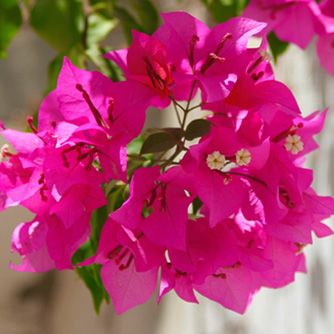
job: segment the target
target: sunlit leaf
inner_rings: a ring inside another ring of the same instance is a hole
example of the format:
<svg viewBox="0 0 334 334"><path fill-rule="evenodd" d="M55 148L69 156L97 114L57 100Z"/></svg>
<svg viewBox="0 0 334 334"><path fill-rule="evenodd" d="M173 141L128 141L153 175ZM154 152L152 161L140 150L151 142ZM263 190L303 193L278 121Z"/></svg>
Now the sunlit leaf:
<svg viewBox="0 0 334 334"><path fill-rule="evenodd" d="M108 18L101 14L97 13L94 13L88 16L88 26L86 40L86 44L88 48L93 46L98 43L102 40L106 38L110 31L115 28L116 24L115 20L111 19Z"/></svg>

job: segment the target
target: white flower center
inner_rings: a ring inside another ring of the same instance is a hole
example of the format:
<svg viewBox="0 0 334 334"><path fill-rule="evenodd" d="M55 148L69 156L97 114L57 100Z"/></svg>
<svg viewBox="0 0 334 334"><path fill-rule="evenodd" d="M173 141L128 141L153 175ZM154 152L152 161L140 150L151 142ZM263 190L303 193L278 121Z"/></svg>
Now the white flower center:
<svg viewBox="0 0 334 334"><path fill-rule="evenodd" d="M250 163L251 159L251 153L246 149L243 148L238 151L237 150L236 157L236 164L239 166L246 166Z"/></svg>
<svg viewBox="0 0 334 334"><path fill-rule="evenodd" d="M207 164L210 169L213 170L219 170L223 168L225 164L225 156L223 155L218 151L214 151L213 153L208 155L206 159Z"/></svg>
<svg viewBox="0 0 334 334"><path fill-rule="evenodd" d="M285 142L284 146L287 151L292 153L293 154L298 154L301 150L302 152L304 143L300 140L300 136L295 134L293 135L288 135Z"/></svg>

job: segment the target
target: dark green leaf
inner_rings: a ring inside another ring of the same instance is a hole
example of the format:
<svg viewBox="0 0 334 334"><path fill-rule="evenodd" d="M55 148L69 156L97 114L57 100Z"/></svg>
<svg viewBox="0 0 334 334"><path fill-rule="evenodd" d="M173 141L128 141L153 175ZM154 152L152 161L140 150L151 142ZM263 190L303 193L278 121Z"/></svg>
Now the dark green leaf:
<svg viewBox="0 0 334 334"><path fill-rule="evenodd" d="M134 17L125 9L118 6L115 6L114 8L115 18L116 16L119 20L123 29L124 34L126 38L128 44L130 45L132 41L132 35L131 30L133 29L141 32L141 28Z"/></svg>
<svg viewBox="0 0 334 334"><path fill-rule="evenodd" d="M166 132L157 132L159 133L150 134L152 135L148 136L146 140L145 140L141 149L141 154L152 153L167 151L177 144L177 141L173 136Z"/></svg>
<svg viewBox="0 0 334 334"><path fill-rule="evenodd" d="M286 51L290 43L280 40L273 31L267 36L269 45L272 52L273 57L275 61L276 62L279 55L280 55Z"/></svg>
<svg viewBox="0 0 334 334"><path fill-rule="evenodd" d="M203 204L203 202L198 198L200 197L197 197L193 200L192 205L193 209L193 213L195 216Z"/></svg>
<svg viewBox="0 0 334 334"><path fill-rule="evenodd" d="M184 135L184 131L180 128L163 128L159 129L159 130L167 133L174 137L174 138L178 140L182 139L182 138Z"/></svg>
<svg viewBox="0 0 334 334"><path fill-rule="evenodd" d="M151 1L145 0L131 0L131 5L134 10L138 16L143 33L144 32L150 35L158 28L159 24L159 14L157 10Z"/></svg>
<svg viewBox="0 0 334 334"><path fill-rule="evenodd" d="M94 307L97 314L99 314L100 308L104 299L108 303L110 302L110 298L103 284L100 273L101 269L101 264L91 264L93 265L82 267L76 267L75 269L80 278L82 279L90 291L92 295L94 303Z"/></svg>
<svg viewBox="0 0 334 334"><path fill-rule="evenodd" d="M188 124L188 125L185 132L185 136L186 140L192 140L196 138L201 137L210 132L210 128L212 124L210 121L203 119L197 119Z"/></svg>
<svg viewBox="0 0 334 334"><path fill-rule="evenodd" d="M16 35L19 30L22 23L22 17L20 8L18 4L18 0L0 0L0 58L6 58L6 50L12 38Z"/></svg>
<svg viewBox="0 0 334 334"><path fill-rule="evenodd" d="M82 3L82 0L37 0L30 13L31 25L40 36L42 38L59 52L67 52L78 43L83 42L82 39L83 32L85 28L85 20Z"/></svg>

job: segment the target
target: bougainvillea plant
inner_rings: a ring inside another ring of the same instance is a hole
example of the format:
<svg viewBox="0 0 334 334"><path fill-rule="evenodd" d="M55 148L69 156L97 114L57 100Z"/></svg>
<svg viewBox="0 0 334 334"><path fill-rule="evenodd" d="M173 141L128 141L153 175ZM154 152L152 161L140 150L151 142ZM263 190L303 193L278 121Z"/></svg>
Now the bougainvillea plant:
<svg viewBox="0 0 334 334"><path fill-rule="evenodd" d="M0 170L0 209L21 205L35 214L35 218L16 227L12 240L12 250L23 258L20 264L9 264L12 269L30 272L42 272L54 268L76 270L92 292L97 310L103 299L111 300L118 315L143 302L144 304L158 288L158 302L172 289L184 301L198 303L195 291L235 312L244 313L254 294L262 287L280 288L293 281L296 272L306 272L303 247L312 243L313 233L318 237L331 236L332 230L321 221L334 214L334 199L316 194L312 187L312 171L303 167L305 155L318 147L313 137L322 130L327 111L317 111L305 118L301 114L297 102L288 87L274 79L266 36L269 28L284 36L285 29L282 24L265 23L244 17L235 17L210 29L204 23L183 11L161 14L164 23L151 35L133 30L133 41L129 48L109 52L103 56L116 63L124 73L124 80L116 83L99 72L79 69L65 56L56 87L45 98L39 109L37 127L32 117L28 117L29 132L21 132L1 126L1 133L11 145L2 146ZM144 130L146 111L150 106L159 109L169 108L169 112L176 115L178 126ZM271 20L283 7L289 16L292 6L289 1L280 1L267 14ZM251 2L248 11L263 10L269 6ZM298 1L298 10L309 11L309 1ZM249 40L255 36L261 39L260 46L250 47Z"/></svg>

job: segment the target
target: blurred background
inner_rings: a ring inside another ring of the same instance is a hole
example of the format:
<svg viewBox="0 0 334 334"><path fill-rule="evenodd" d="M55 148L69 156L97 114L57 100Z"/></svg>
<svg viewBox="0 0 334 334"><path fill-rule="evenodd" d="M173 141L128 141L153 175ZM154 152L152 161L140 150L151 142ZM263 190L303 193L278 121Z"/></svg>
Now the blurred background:
<svg viewBox="0 0 334 334"><path fill-rule="evenodd" d="M334 286L332 282L334 275L334 237L314 241L314 245L306 247L308 274L297 274L295 282L284 288L278 290L262 289L254 298L253 302L244 315L239 315L199 296L200 304L194 305L182 301L172 292L163 298L161 304L157 306L155 294L147 304L137 307L120 316L116 315L112 305L103 305L100 314L96 316L90 294L75 272L67 271L62 272L52 271L41 274L31 274L12 271L8 268L9 261L17 261L10 252L11 242L11 235L16 225L31 219L32 215L22 208L12 208L4 212L0 212L0 334L83 334L87 333L104 334L110 333L125 334L131 333L142 334L268 334L283 333L310 334L317 333L326 334L334 333ZM287 54L280 58L275 69L276 78L286 84L293 92L304 115L308 115L314 111L330 107L324 131L316 138L322 148L308 157L307 166L314 169L314 188L321 195L334 195L334 79L322 70L316 59L313 44L304 52L290 44ZM7 59L0 59L0 119L9 127L24 131L27 116L33 114L38 108L48 83L48 65L57 53L35 34L27 23L23 23L19 33L13 40L7 51ZM211 15L199 0L185 1L157 1L152 1L160 12L183 10L202 20L212 27L213 23ZM108 38L115 48L126 46L121 28L116 28ZM149 123L170 122L168 115L151 111L148 115ZM333 228L333 220L328 224Z"/></svg>

